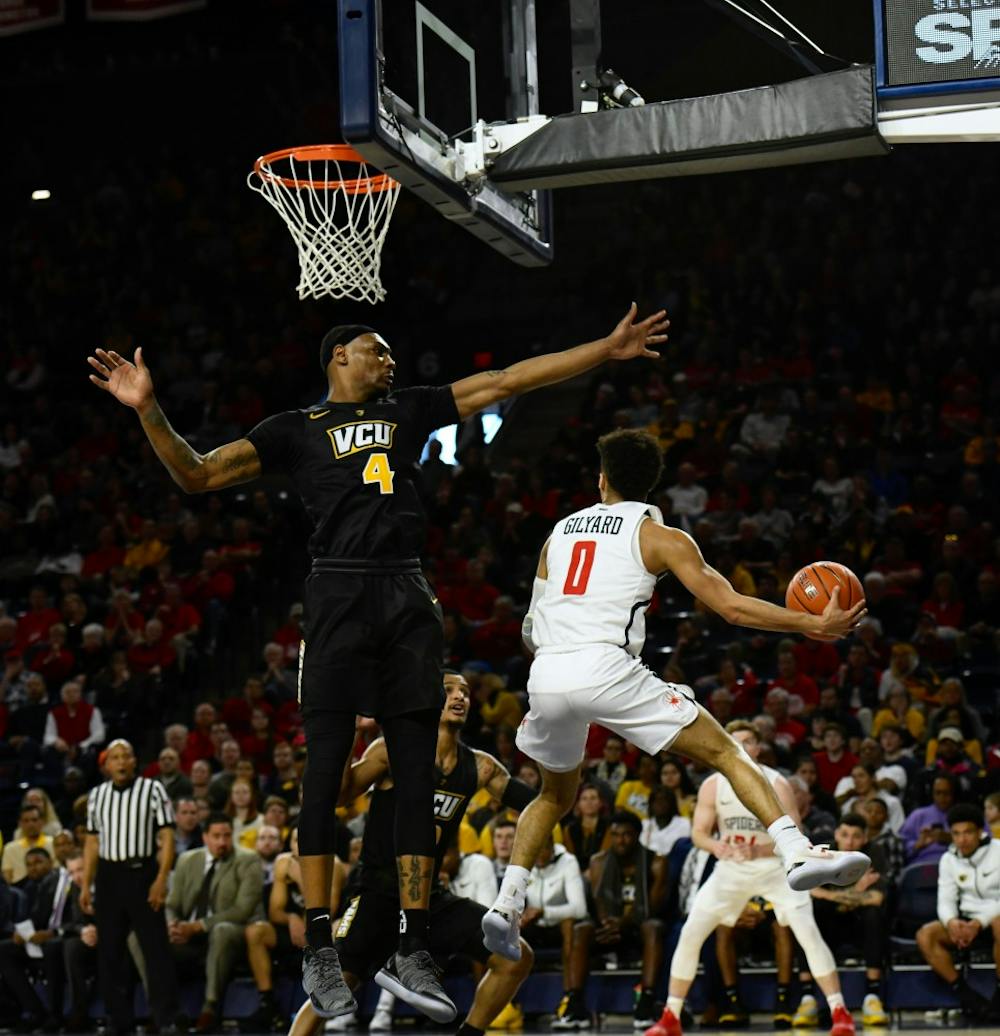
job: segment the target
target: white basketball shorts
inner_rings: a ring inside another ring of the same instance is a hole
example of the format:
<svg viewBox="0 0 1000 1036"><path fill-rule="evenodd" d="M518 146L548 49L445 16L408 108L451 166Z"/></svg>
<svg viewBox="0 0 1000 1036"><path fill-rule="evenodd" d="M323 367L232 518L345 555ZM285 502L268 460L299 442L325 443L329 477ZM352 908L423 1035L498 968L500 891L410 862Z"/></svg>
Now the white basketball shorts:
<svg viewBox="0 0 1000 1036"><path fill-rule="evenodd" d="M791 925L794 911L803 910L812 911L812 901L808 892L797 892L789 887L782 862L776 858L743 862L719 860L710 876L697 892L690 909L690 917L710 917L716 925L733 926L752 897L761 897L773 906L776 919L782 925Z"/></svg>
<svg viewBox="0 0 1000 1036"><path fill-rule="evenodd" d="M638 746L643 751L652 755L669 746L683 729L695 721L700 712L690 687L666 683L625 650L611 645L597 645L572 651L540 654L533 660L528 681L529 709L516 734L517 747L547 769L558 772L572 771L583 759L589 724L598 723Z"/></svg>

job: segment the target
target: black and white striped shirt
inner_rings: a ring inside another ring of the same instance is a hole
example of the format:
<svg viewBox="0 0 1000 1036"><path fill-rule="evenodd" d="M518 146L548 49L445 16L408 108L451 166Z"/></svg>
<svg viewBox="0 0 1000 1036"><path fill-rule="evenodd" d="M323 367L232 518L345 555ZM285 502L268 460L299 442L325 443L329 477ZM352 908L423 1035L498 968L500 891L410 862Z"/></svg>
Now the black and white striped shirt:
<svg viewBox="0 0 1000 1036"><path fill-rule="evenodd" d="M130 783L118 787L110 780L91 790L88 796L87 831L98 836L99 859L117 862L155 857L157 849L156 833L160 828L173 825L174 819L171 802L162 784L158 780L138 777Z"/></svg>

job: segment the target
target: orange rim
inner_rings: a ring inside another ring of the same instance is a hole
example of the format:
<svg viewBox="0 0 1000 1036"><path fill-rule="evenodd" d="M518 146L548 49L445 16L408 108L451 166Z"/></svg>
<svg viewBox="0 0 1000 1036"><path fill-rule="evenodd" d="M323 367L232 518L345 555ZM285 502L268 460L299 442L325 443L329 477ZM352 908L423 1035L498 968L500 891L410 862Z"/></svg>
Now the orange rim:
<svg viewBox="0 0 1000 1036"><path fill-rule="evenodd" d="M298 189L309 187L319 190L341 190L349 194L380 192L398 187L397 182L383 172L374 176L351 179L329 180L303 179L280 176L269 167L274 163L289 158L302 162L343 161L364 164L365 158L350 145L318 145L283 149L260 156L254 163L254 170L262 180L281 184L289 188Z"/></svg>

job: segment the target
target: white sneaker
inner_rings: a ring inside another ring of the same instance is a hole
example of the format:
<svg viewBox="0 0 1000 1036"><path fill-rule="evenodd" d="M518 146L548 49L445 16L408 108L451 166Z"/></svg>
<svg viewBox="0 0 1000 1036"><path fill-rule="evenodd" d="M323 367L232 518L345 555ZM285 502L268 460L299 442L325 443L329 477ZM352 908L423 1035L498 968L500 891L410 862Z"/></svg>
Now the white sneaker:
<svg viewBox="0 0 1000 1036"><path fill-rule="evenodd" d="M381 1008L377 1008L369 1024L369 1032L391 1032L393 1025L393 1015L391 1011Z"/></svg>
<svg viewBox="0 0 1000 1036"><path fill-rule="evenodd" d="M806 850L792 858L786 867L786 875L789 886L796 891L806 891L823 884L846 886L853 884L867 871L871 864L870 858L861 852L843 852L829 849L825 846L811 846Z"/></svg>
<svg viewBox="0 0 1000 1036"><path fill-rule="evenodd" d="M520 961L521 955L519 928L521 912L506 904L498 902L483 916L481 924L485 947L492 953L496 953L511 961Z"/></svg>
<svg viewBox="0 0 1000 1036"><path fill-rule="evenodd" d="M333 1018L327 1019L324 1026L324 1031L330 1033L341 1033L349 1031L358 1027L357 1011L353 1013L344 1015Z"/></svg>

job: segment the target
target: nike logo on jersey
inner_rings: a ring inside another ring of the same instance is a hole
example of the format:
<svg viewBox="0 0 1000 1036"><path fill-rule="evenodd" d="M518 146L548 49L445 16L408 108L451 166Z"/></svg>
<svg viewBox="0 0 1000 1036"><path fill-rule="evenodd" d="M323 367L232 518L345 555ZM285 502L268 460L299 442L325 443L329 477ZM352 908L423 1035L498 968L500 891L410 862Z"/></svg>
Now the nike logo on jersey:
<svg viewBox="0 0 1000 1036"><path fill-rule="evenodd" d="M583 533L588 534L618 534L623 524L623 516L599 515L592 516L581 516L569 519L564 523L563 530L564 535L570 535Z"/></svg>
<svg viewBox="0 0 1000 1036"><path fill-rule="evenodd" d="M330 413L329 409L321 412L311 413L309 415L310 420L315 420L323 417Z"/></svg>
<svg viewBox="0 0 1000 1036"><path fill-rule="evenodd" d="M392 447L394 432L397 426L393 423L378 421L357 421L326 430L332 442L335 458L340 459L361 451L378 447L385 449Z"/></svg>

